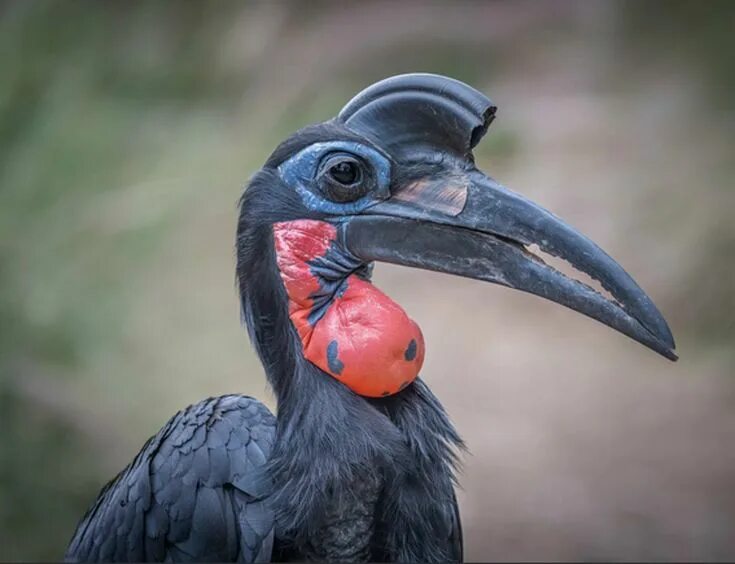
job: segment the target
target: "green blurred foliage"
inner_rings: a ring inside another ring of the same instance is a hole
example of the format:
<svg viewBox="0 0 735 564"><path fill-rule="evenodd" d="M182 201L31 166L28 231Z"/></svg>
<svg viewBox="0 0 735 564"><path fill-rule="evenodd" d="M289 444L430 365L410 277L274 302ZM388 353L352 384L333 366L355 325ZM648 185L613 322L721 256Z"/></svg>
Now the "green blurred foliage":
<svg viewBox="0 0 735 564"><path fill-rule="evenodd" d="M130 270L144 265L166 225L165 217L130 228L104 224L106 208L116 203L104 195L147 179L174 130L160 132L159 125L186 119L203 105L225 107L243 90L242 76L219 75L212 61L218 22L226 22L226 9L213 13L203 5L173 10L160 3L137 4L82 2L15 2L0 6L0 180L0 424L0 559L58 559L103 472L90 439L94 430L61 409L48 409L55 402L27 384L39 377L51 395L62 386L61 379L73 379L90 356L100 356L120 338L119 329L124 319L124 286Z"/></svg>
<svg viewBox="0 0 735 564"><path fill-rule="evenodd" d="M666 58L682 58L702 69L709 92L718 108L732 110L732 94L735 90L735 68L729 55L735 48L735 36L732 31L735 14L735 4L728 0L712 0L704 2L673 0L664 4L659 2L627 0L621 14L623 19L622 24L626 39L635 47L660 46L659 56Z"/></svg>

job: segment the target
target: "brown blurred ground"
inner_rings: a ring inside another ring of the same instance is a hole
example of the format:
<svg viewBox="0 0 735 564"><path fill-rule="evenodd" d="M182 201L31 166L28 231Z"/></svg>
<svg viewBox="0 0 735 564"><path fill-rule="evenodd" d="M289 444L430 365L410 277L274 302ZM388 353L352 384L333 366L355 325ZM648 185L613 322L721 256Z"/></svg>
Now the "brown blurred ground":
<svg viewBox="0 0 735 564"><path fill-rule="evenodd" d="M468 441L461 500L469 559L704 560L735 558L735 323L734 120L733 3L548 2L223 4L216 11L195 5L8 2L0 7L0 65L6 77L0 85L0 316L0 426L0 559L59 558L79 516L98 490L177 409L206 396L235 391L258 396L273 406L259 365L239 324L232 251L236 201L243 185L281 138L299 126L331 117L355 91L377 79L403 71L433 71L464 79L490 95L501 109L477 156L482 169L570 221L618 259L653 297L671 323L682 359L674 365L596 323L539 299L471 281L387 266L377 267L375 280L421 324L428 345L424 375Z"/></svg>

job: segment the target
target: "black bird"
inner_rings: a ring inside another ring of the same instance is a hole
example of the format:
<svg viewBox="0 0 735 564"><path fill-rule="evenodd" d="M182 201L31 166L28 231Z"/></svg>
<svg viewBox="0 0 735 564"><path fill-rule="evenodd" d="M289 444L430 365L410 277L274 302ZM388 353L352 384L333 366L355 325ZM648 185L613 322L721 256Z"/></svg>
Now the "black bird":
<svg viewBox="0 0 735 564"><path fill-rule="evenodd" d="M65 557L69 560L171 560L266 561L315 559L426 562L462 560L462 532L454 489L456 454L463 444L439 402L418 376L425 351L420 329L399 306L369 283L374 260L438 271L493 282L553 300L610 326L671 360L676 359L671 331L651 300L610 256L554 215L497 183L475 167L472 151L494 118L496 107L485 95L454 79L428 74L407 74L377 82L353 98L334 119L302 129L279 145L242 195L237 233L237 273L243 318L277 399L278 420L254 398L235 395L208 399L177 414L143 448L131 464L106 486L78 526ZM600 281L610 298L546 265L526 248L533 244Z"/></svg>

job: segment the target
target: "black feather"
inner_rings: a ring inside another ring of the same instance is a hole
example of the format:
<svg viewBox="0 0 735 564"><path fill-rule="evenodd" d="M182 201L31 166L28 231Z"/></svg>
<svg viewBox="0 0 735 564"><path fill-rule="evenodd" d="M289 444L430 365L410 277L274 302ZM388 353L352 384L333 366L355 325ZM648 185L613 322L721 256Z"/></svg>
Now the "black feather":
<svg viewBox="0 0 735 564"><path fill-rule="evenodd" d="M280 145L241 197L237 234L237 275L243 319L278 401L278 422L257 400L239 395L207 399L177 414L147 442L131 464L104 488L78 527L66 553L66 560L175 560L266 561L272 559L371 560L432 562L462 560L461 530L454 491L455 451L463 445L436 398L419 379L394 397L372 400L361 397L304 359L300 341L288 317L288 300L276 266L271 224L294 219L320 219L319 214L306 210L299 196L283 184L274 168L295 152L317 141L342 139L371 144L341 124L335 121L304 129Z"/></svg>
<svg viewBox="0 0 735 564"><path fill-rule="evenodd" d="M265 407L254 399L243 396L225 396L206 400L190 407L176 415L156 436L149 440L133 462L104 488L96 502L79 525L64 558L71 561L204 560L249 560L240 551L241 524L247 522L247 504L263 502L239 497L237 513L243 515L237 520L232 491L234 478L231 471L234 461L245 457L243 452L228 450L222 437L236 438L246 444L250 439L250 434L243 421L261 436L271 438L275 433L275 419ZM270 517L272 531L272 513L260 509L254 514L258 519L257 530L264 530L262 520ZM257 441L261 460L270 453L269 441ZM260 549L264 538L258 537L256 549ZM172 459L178 459L178 465L172 466ZM256 550L250 553L251 558L257 555Z"/></svg>
<svg viewBox="0 0 735 564"><path fill-rule="evenodd" d="M360 397L304 359L300 341L288 317L287 298L276 267L270 223L307 215L299 200L291 201L278 176L267 169L257 174L243 196L237 236L238 279L244 319L279 403L278 429L271 457L265 467L270 486L270 504L275 513L277 552L328 559L310 540L322 537L324 529L332 526L330 514L342 499L349 499L360 483L384 483L382 501L355 498L352 508L367 507L361 514L376 537L362 540L371 544L371 558L408 561L444 561L461 559L461 540L455 524L454 471L456 449L462 443L437 400L420 381L394 397L375 401ZM321 135L344 135L333 125L308 130L308 136L285 142L268 162L276 165L287 150L297 151L308 137L309 142L322 141Z"/></svg>

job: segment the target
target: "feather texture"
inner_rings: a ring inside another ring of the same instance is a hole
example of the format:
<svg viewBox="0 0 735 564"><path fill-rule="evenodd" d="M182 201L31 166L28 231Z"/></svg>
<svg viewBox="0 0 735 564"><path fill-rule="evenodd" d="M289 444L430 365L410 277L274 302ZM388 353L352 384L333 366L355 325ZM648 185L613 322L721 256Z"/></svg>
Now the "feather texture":
<svg viewBox="0 0 735 564"><path fill-rule="evenodd" d="M241 200L237 234L237 275L243 319L278 401L278 422L260 402L244 396L225 396L202 401L177 414L143 448L134 461L104 488L81 522L65 555L68 561L236 561L251 562L293 560L446 562L462 560L461 525L454 491L456 454L463 444L441 406L420 378L393 396L373 399L358 395L305 359L301 342L288 314L288 298L276 265L272 226L275 222L322 218L305 208L300 198L283 184L274 168L295 151L317 141L360 139L337 122L304 129L278 147L262 171L255 175Z"/></svg>
<svg viewBox="0 0 735 564"><path fill-rule="evenodd" d="M270 561L274 529L273 515L262 498L249 491L248 484L263 467L272 447L276 420L264 405L250 397L231 395L205 400L176 414L160 432L148 441L133 462L105 487L78 527L66 554L67 561L161 561L165 560ZM231 442L238 447L230 450Z"/></svg>

